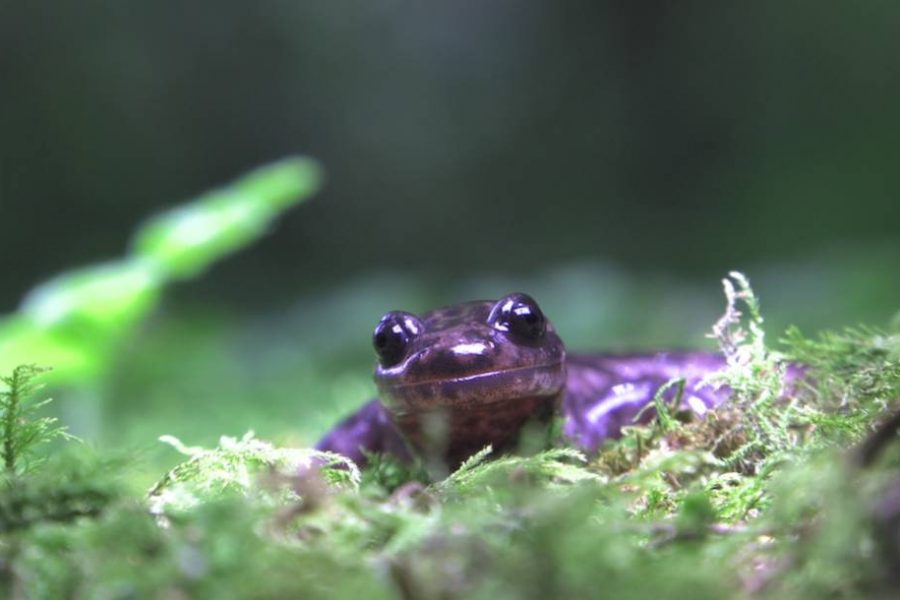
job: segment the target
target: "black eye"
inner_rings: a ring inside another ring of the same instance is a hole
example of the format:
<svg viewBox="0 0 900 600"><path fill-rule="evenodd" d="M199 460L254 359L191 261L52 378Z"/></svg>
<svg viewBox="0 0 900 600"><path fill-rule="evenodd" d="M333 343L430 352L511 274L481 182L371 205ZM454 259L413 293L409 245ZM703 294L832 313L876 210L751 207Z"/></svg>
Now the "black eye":
<svg viewBox="0 0 900 600"><path fill-rule="evenodd" d="M414 315L401 311L394 311L386 314L377 325L373 334L373 344L380 363L384 367L390 367L399 363L406 356L410 342L422 330L422 324Z"/></svg>
<svg viewBox="0 0 900 600"><path fill-rule="evenodd" d="M488 321L493 327L501 331L508 332L521 340L528 341L535 341L540 339L546 331L546 319L536 302L528 295L521 293L515 293L502 298L496 303L491 311Z"/></svg>

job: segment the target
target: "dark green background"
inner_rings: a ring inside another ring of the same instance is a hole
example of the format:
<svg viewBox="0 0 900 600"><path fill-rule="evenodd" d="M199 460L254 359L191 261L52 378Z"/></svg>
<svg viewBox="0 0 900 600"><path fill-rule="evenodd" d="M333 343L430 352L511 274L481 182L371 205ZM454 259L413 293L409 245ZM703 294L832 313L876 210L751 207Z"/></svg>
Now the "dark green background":
<svg viewBox="0 0 900 600"><path fill-rule="evenodd" d="M565 2L266 2L152 3L3 3L0 21L2 201L0 306L11 310L26 287L63 268L118 255L138 219L268 160L299 151L321 158L329 174L329 186L315 204L291 214L273 236L193 289L211 300L266 302L378 267L455 274L532 271L533 267L596 256L626 267L712 277L762 261L777 261L837 244L895 240L900 229L900 67L900 6L895 2L833 3Z"/></svg>
<svg viewBox="0 0 900 600"><path fill-rule="evenodd" d="M59 271L120 255L141 219L270 160L300 152L320 159L329 175L325 190L315 200L286 216L272 235L195 282L177 287L160 313L124 349L119 370L97 391L115 436L142 426L141 441L165 432L202 436L254 427L271 434L299 429L311 437L343 410L368 395L369 331L380 313L390 308L424 309L431 305L522 288L537 294L572 347L697 344L722 307L718 278L736 268L752 277L778 333L787 322L813 327L887 323L900 305L900 4L893 2L753 2L737 6L713 2L304 2L274 0L263 2L1 3L0 10L0 312L12 311L27 288ZM91 432L98 415L78 409L72 422ZM314 394L313 373L329 391Z"/></svg>

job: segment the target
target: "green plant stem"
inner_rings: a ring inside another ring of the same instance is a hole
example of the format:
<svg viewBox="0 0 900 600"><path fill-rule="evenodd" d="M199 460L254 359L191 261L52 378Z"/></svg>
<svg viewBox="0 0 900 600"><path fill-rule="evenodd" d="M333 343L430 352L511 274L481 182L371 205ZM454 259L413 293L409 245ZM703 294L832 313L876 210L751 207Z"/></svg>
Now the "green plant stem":
<svg viewBox="0 0 900 600"><path fill-rule="evenodd" d="M13 438L16 416L18 414L19 396L19 370L14 370L10 384L3 419L3 434L4 438L3 445L4 467L8 475L12 475L15 471L15 465L16 459Z"/></svg>

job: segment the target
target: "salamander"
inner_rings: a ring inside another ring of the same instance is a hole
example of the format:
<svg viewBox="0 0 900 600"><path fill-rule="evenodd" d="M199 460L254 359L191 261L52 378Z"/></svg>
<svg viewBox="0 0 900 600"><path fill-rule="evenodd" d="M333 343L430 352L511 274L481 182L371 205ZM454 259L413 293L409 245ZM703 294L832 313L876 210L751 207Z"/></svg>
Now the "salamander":
<svg viewBox="0 0 900 600"><path fill-rule="evenodd" d="M376 326L372 339L377 358L374 377L379 396L339 423L318 442L317 449L341 453L364 466L367 453L384 453L406 462L414 456L441 461L451 469L490 443L497 454L516 449L522 429L530 422L544 425L559 411L563 416L562 434L573 445L591 454L606 440L620 436L622 427L633 422L664 384L675 378L684 378L681 407L702 414L726 399L730 391L700 385L702 378L726 364L722 354L705 351L689 351L619 354L569 354L553 325L533 298L523 293L513 293L493 301L476 301L440 308L418 315L402 311L387 312ZM675 387L666 390L665 398L674 400ZM652 411L644 412L642 419L652 418Z"/></svg>

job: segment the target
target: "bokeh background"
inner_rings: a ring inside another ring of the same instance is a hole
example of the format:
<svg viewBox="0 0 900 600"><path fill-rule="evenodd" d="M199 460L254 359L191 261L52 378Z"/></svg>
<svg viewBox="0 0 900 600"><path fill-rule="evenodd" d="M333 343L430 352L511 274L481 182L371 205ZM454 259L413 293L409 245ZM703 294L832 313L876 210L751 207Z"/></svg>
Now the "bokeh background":
<svg viewBox="0 0 900 600"><path fill-rule="evenodd" d="M168 433L202 445L250 429L282 443L310 444L335 418L371 395L369 334L381 313L394 308L413 310L520 289L535 295L574 349L709 345L704 335L723 307L719 279L734 268L748 274L763 302L772 341L791 322L809 331L864 323L887 327L900 309L900 5L895 2L838 3L765 1L739 5L687 2L303 2L275 0L257 3L226 1L170 5L149 2L3 3L0 8L0 313L13 313L28 289L59 272L120 256L140 221L268 161L300 152L320 160L328 182L318 197L285 215L265 239L202 275L167 291L162 305L124 340L104 378L58 390L59 410L73 431L91 440L154 451L157 435Z"/></svg>

